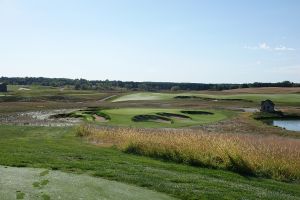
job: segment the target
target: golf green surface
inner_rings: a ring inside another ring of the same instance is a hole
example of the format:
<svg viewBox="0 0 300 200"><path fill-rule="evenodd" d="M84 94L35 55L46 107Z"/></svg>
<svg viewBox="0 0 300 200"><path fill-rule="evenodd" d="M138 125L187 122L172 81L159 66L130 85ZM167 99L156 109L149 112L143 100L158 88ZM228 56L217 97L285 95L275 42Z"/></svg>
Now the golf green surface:
<svg viewBox="0 0 300 200"><path fill-rule="evenodd" d="M198 93L180 93L176 94L172 93L159 93L143 92L141 93L135 93L122 96L113 100L113 102L132 101L153 100L170 100L177 96L192 96L201 98L222 99L241 99L250 101L259 102L263 100L269 99L277 103L293 105L300 105L300 94L235 94L221 95L217 95Z"/></svg>
<svg viewBox="0 0 300 200"><path fill-rule="evenodd" d="M102 110L102 112L110 116L111 120L107 122L101 122L104 124L120 126L146 127L152 128L167 127L173 128L182 127L194 126L203 124L216 122L230 117L233 113L229 111L221 110L202 110L207 111L214 113L212 115L198 114L185 114L180 112L186 109L165 109L143 108L121 108L119 109L112 109ZM146 121L136 122L131 119L135 116L142 115L157 115L157 113L169 113L183 115L189 118L167 117L167 118L171 119L172 123L161 121Z"/></svg>
<svg viewBox="0 0 300 200"><path fill-rule="evenodd" d="M94 200L105 199L109 200L114 199L134 200L147 199L161 199L165 200L170 199L174 199L165 194L126 184L85 175L80 175L42 169L8 167L0 166L0 200L25 199L31 200L40 199L46 200L51 199L61 199L65 200L84 199Z"/></svg>

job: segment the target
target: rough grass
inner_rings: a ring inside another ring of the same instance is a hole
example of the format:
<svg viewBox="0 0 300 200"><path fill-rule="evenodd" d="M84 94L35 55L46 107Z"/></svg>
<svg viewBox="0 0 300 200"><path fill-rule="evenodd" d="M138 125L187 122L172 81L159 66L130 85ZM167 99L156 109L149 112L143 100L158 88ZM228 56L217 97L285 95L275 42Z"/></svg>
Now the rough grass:
<svg viewBox="0 0 300 200"><path fill-rule="evenodd" d="M115 129L96 129L88 125L77 128L77 135L88 137L89 140L100 143L110 143L125 152L148 156L176 162L180 163L184 163L195 166L224 169L230 170L244 175L259 176L271 178L283 181L300 181L300 140L295 139L271 136L265 137L256 135L222 134L209 134L201 131L191 130L152 130L123 128Z"/></svg>

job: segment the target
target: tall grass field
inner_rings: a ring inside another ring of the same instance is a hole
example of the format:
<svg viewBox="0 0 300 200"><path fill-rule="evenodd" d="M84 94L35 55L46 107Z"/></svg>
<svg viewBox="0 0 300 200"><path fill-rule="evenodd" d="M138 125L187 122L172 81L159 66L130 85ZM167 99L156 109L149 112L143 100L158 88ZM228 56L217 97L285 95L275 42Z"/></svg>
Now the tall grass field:
<svg viewBox="0 0 300 200"><path fill-rule="evenodd" d="M125 152L157 158L195 166L223 169L237 172L244 175L251 176L267 177L283 181L300 181L300 140L291 138L287 138L276 136L265 136L241 134L207 133L199 130L185 129L181 129L177 130L173 129L156 130L146 129L120 128L96 128L90 125L83 125L77 128L77 136L85 137L92 142L101 145L113 146Z"/></svg>

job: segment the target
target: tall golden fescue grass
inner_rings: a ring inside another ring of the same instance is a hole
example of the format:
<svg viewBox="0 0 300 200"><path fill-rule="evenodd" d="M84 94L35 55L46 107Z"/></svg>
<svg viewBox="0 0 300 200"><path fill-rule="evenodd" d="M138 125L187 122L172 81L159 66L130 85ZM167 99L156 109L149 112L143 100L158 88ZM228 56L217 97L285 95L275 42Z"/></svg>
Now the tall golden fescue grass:
<svg viewBox="0 0 300 200"><path fill-rule="evenodd" d="M269 136L238 134L212 133L208 133L199 130L185 129L144 129L122 128L98 128L88 125L84 125L77 128L77 135L85 137L90 141L99 144L114 146L125 152L148 156L187 164L195 166L200 166L231 170L246 175L260 176L273 178L279 180L287 181L300 180L300 139L295 139L276 136Z"/></svg>

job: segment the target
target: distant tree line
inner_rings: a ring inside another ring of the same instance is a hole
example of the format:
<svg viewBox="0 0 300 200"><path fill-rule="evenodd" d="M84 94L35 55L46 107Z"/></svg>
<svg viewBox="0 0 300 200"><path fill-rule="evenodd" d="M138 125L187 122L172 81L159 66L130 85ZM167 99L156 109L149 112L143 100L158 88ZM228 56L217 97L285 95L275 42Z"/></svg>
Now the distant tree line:
<svg viewBox="0 0 300 200"><path fill-rule="evenodd" d="M289 81L285 81L276 83L263 83L259 82L238 84L216 84L194 83L185 83L163 82L144 82L122 81L98 80L75 79L59 78L30 77L0 77L0 82L12 85L39 85L46 86L59 87L70 86L77 90L125 90L152 91L169 90L173 91L184 90L218 90L216 91L224 90L242 88L248 88L271 87L300 87L300 83L294 83Z"/></svg>

